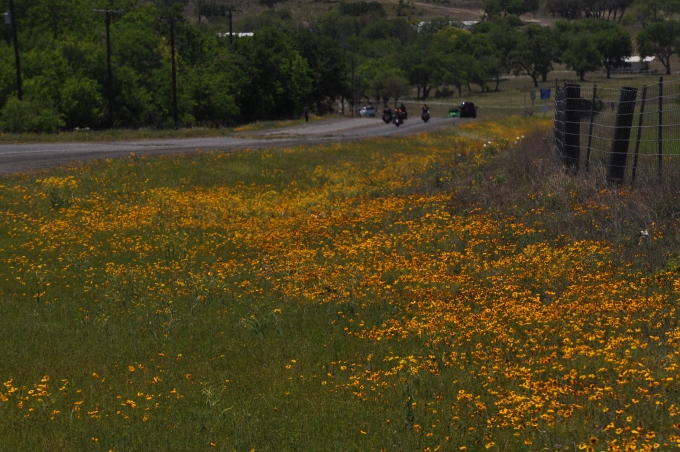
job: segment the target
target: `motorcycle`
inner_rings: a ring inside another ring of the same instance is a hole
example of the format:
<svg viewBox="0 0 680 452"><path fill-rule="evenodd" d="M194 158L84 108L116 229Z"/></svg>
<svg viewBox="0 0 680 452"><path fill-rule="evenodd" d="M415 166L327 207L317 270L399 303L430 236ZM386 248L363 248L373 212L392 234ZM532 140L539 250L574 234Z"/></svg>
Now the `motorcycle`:
<svg viewBox="0 0 680 452"><path fill-rule="evenodd" d="M394 111L392 122L398 127L402 124L404 123L404 121L405 117L404 112L399 109L398 109Z"/></svg>
<svg viewBox="0 0 680 452"><path fill-rule="evenodd" d="M403 121L404 120L408 119L408 113L405 105L404 104L400 104L402 105L397 109L401 112L402 116Z"/></svg>
<svg viewBox="0 0 680 452"><path fill-rule="evenodd" d="M424 110L421 115L421 119L426 123L428 122L430 118L430 114L429 110Z"/></svg>
<svg viewBox="0 0 680 452"><path fill-rule="evenodd" d="M385 109L382 116L382 120L387 124L388 124L392 121L393 117L393 113L391 109Z"/></svg>

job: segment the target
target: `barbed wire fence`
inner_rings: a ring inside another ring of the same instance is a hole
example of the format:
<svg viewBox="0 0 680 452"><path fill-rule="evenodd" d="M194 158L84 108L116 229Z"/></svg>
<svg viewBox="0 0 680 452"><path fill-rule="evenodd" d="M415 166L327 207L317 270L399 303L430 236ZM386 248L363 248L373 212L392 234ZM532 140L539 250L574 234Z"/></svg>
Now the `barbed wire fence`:
<svg viewBox="0 0 680 452"><path fill-rule="evenodd" d="M675 176L680 168L680 80L665 81L662 76L657 84L641 87L606 88L595 85L584 87L577 84L565 84L563 88L558 87L555 97L555 113L554 139L558 154L567 168L574 172L581 170L588 172L603 168L608 182L618 184L655 183Z"/></svg>

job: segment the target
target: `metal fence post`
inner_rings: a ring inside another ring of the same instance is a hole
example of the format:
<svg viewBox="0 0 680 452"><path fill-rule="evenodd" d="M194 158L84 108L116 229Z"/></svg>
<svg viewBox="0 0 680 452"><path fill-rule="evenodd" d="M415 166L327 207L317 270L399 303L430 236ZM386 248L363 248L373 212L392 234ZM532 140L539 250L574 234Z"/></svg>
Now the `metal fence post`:
<svg viewBox="0 0 680 452"><path fill-rule="evenodd" d="M663 144L663 77L660 77L659 82L659 90L658 113L658 137L657 135L658 143L658 176L660 180L662 177L662 166Z"/></svg>
<svg viewBox="0 0 680 452"><path fill-rule="evenodd" d="M636 96L637 96L637 88L623 87L621 89L618 107L617 111L616 122L608 166L607 177L607 182L622 183L624 178L630 135L632 127Z"/></svg>
<svg viewBox="0 0 680 452"><path fill-rule="evenodd" d="M631 186L635 183L636 171L638 162L639 150L641 138L643 122L646 97L647 87L646 85L643 86L641 103L639 115L638 130L634 157L634 161L632 170L631 181Z"/></svg>
<svg viewBox="0 0 680 452"><path fill-rule="evenodd" d="M564 157L564 124L565 102L565 92L558 87L556 90L555 99L554 139L560 159Z"/></svg>
<svg viewBox="0 0 680 452"><path fill-rule="evenodd" d="M564 140L565 146L563 156L565 165L571 170L575 172L578 170L580 153L580 113L579 109L580 99L580 85L576 84L568 84L565 86L566 98L565 123L565 135Z"/></svg>
<svg viewBox="0 0 680 452"><path fill-rule="evenodd" d="M589 164L591 148L592 138L592 134L593 126L595 111L595 103L597 91L597 85L593 85L593 90L591 102L591 106L589 126L587 150L585 166L585 171L588 172L589 170Z"/></svg>

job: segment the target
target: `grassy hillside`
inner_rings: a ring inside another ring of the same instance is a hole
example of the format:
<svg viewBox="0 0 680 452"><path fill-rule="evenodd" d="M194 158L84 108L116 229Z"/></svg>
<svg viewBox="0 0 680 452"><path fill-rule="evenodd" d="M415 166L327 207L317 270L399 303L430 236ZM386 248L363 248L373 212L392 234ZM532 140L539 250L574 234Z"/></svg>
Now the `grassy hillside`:
<svg viewBox="0 0 680 452"><path fill-rule="evenodd" d="M454 1L444 2L410 1L404 3L408 6L403 9L403 14L414 20L429 20L448 16L452 20L462 21L479 20L482 15L481 2L477 1ZM290 12L292 24L303 24L316 23L330 10L338 8L339 1L288 0L275 6L274 10L282 9ZM253 31L242 26L245 20L271 10L256 0L244 0L233 6L239 11L232 16L234 31L239 32ZM200 21L217 30L228 31L228 19L219 17L208 18L202 17ZM379 0L384 6L389 17L396 17L399 3L397 0ZM188 17L197 22L198 1L189 4L186 10ZM534 15L528 15L525 19L532 20Z"/></svg>
<svg viewBox="0 0 680 452"><path fill-rule="evenodd" d="M678 191L673 185L632 191L603 187L600 180L568 176L556 161L549 142L550 120L511 117L470 123L442 133L305 148L113 160L3 178L0 182L0 257L5 266L0 283L0 384L0 446L14 450L481 450L667 449L679 442L677 384L680 355L677 302L680 283L676 258Z"/></svg>

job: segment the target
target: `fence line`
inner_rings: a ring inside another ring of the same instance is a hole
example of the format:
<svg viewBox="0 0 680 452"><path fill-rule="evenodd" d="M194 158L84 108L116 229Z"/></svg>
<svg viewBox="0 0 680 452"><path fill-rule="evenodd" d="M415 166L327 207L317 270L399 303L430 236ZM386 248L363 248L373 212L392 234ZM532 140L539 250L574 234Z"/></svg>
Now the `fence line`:
<svg viewBox="0 0 680 452"><path fill-rule="evenodd" d="M608 88L594 86L585 88L575 84L565 84L563 88L558 87L555 97L554 122L554 139L557 150L565 165L572 171L579 171L581 167L588 172L599 166L604 167L607 180L614 183L628 183L633 184L637 181L657 181L673 176L680 167L680 80L665 81L662 76L657 84L643 87L639 89L634 87Z"/></svg>

